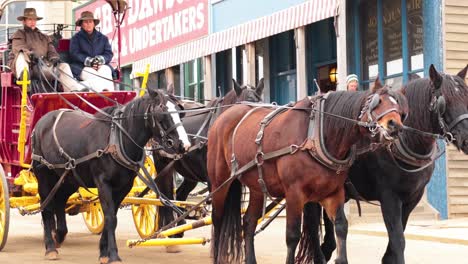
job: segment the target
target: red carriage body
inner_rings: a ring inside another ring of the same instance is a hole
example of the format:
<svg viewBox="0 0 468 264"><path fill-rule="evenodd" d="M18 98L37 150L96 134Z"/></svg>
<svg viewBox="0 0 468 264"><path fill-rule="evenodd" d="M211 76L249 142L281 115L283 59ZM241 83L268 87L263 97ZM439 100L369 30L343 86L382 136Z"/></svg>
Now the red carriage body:
<svg viewBox="0 0 468 264"><path fill-rule="evenodd" d="M0 75L1 81L0 124L0 163L4 168L8 179L12 180L22 168L20 161L20 154L18 150L18 140L20 127L21 111L21 87L13 83L14 78L12 72L3 72ZM25 163L31 163L30 136L32 131L37 121L48 112L63 108L72 109L62 98L64 98L82 110L92 114L97 111L82 100L74 93L37 93L28 98L28 103L29 115L27 119L26 140L27 138L24 156ZM123 104L133 99L137 93L130 91L115 91L113 92L102 92L101 96L92 92L80 93L78 94L98 108L102 108L113 105L113 102L103 97L104 96Z"/></svg>

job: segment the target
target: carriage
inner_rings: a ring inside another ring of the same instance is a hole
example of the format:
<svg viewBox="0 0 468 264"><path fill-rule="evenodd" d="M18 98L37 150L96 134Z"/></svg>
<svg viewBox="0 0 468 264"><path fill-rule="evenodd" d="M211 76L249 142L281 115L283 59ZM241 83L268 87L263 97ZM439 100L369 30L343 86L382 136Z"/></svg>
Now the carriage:
<svg viewBox="0 0 468 264"><path fill-rule="evenodd" d="M41 211L41 207L36 176L31 169L31 135L41 117L54 110L64 108L76 108L88 113L93 114L101 109L114 103L124 104L135 98L137 94L130 91L94 93L83 92L73 93L38 93L28 97L28 81L15 82L11 72L0 71L1 85L0 122L1 126L0 137L0 250L5 245L8 233L9 215L10 208L18 208L22 214L32 214ZM202 225L212 224L211 218L207 217L196 222L159 232L158 213L157 206L168 205L157 198L157 194L148 190L148 186L143 182L136 180L128 195L122 200L122 204L132 206L132 212L137 230L142 240L129 241L127 245L163 245L205 243L209 240L204 238L186 239L146 239L154 238L156 233L160 237L168 237ZM67 213L71 215L82 213L86 224L91 232L100 234L103 230L104 216L98 200L97 188L82 188L69 197L65 207ZM383 97L387 101L393 95L362 94L355 98L355 111L361 110L361 102L366 101L367 110L359 116L368 118L375 109L379 108ZM221 219L224 202L223 195L217 194L213 198L222 197L215 202L217 213L215 220L215 244L218 245L222 239L236 239L238 243L242 235L231 232L233 237L220 237L216 229L226 219ZM250 221L264 218L280 205L281 199L274 199L268 207L263 203L251 205L256 214L261 213L261 217L249 215ZM206 211L197 203L172 201L173 206L185 208L195 208L196 216L203 216ZM260 171L263 163L269 163L265 154L260 150L249 163L251 167L258 166ZM267 110L261 110L265 114L271 110L271 119L261 121L266 127L274 116L279 115L288 110L288 106ZM309 109L317 103L313 100L322 100L323 97L302 101L303 108ZM148 158L145 166L155 178L156 174L152 160ZM327 166L339 174L350 162L346 159L342 167ZM281 153L281 155L295 154L298 150L298 144L285 150L291 153ZM378 118L397 110L378 109L381 113ZM216 258L223 260L224 248L216 252ZM61 39L58 44L66 53L66 40ZM121 10L114 4L121 1L108 1L117 13ZM220 179L212 189L220 188L226 181ZM313 152L314 148L306 144L301 150ZM257 187L255 197L265 196L265 191L259 192ZM296 235L297 223L292 229L289 235ZM253 261L255 257L252 250L249 254L249 261ZM249 243L253 242L251 233L243 233L250 239ZM342 205L338 203L331 205L333 210ZM336 185L342 187L342 175ZM361 125L365 126L370 124L361 120ZM237 188L241 185L237 181L233 187ZM279 192L278 197L288 196ZM288 214L295 217L301 213L296 211L296 215ZM329 193L321 194L325 199ZM257 183L251 183L254 190ZM321 122L315 127L322 128ZM292 260L292 256L288 253L288 259ZM323 108L314 111L318 114ZM243 115L247 110L241 108ZM238 215L229 215L230 211L227 216L238 217ZM311 114L307 119L314 119ZM317 115L316 120L323 118ZM143 76L148 76L148 70ZM22 80L28 80L26 75ZM216 182L215 177L210 182ZM348 112L340 115L352 114ZM256 99L262 96L257 94ZM339 194L343 195L342 188ZM320 140L315 144L321 144ZM251 223L250 226L257 226Z"/></svg>
<svg viewBox="0 0 468 264"><path fill-rule="evenodd" d="M40 198L38 192L38 183L34 174L31 169L31 134L40 118L52 111L59 109L78 109L92 115L101 109L116 104L126 104L136 97L144 95L146 82L139 93L135 91L107 91L99 93L87 92L81 92L61 93L52 91L32 94L28 91L31 81L17 81L13 74L3 66L0 73L1 86L0 91L0 210L0 251L5 245L7 240L10 218L10 209L18 209L21 215L28 215L40 212ZM146 191L146 195L140 195L147 185L136 179L134 185L123 203L132 206L132 213L137 232L143 238L152 235L157 229L157 206L162 206L161 202L152 191ZM70 197L66 205L66 212L70 215L82 214L85 224L90 232L97 234L102 232L104 224L104 216L98 200L98 193L96 188L81 188ZM66 25L54 25L54 29L51 35L57 38L56 47L62 58L67 58L69 40L57 37ZM148 157L145 161L145 166L151 175L157 176L152 159ZM179 203L174 201L176 205L182 208L192 206L196 203L190 202ZM144 73L139 73L145 81L148 77L148 70ZM29 80L28 71L24 71L23 80ZM114 10L118 14L119 10ZM8 52L7 48L4 53Z"/></svg>

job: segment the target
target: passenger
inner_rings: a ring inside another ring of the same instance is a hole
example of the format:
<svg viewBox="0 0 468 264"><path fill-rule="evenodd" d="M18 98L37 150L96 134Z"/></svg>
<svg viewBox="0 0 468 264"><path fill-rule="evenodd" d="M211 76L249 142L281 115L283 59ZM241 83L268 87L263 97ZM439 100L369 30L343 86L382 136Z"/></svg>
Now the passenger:
<svg viewBox="0 0 468 264"><path fill-rule="evenodd" d="M349 74L346 79L347 91L357 91L359 87L358 81L359 83L358 76L355 74Z"/></svg>
<svg viewBox="0 0 468 264"><path fill-rule="evenodd" d="M50 37L40 31L36 26L37 21L42 19L42 17L38 17L34 8L25 8L23 16L19 16L17 19L22 22L24 28L17 30L12 37L12 50L9 55L8 64L15 75L17 79L21 79L24 68L27 67L31 71L30 66L31 62L36 63L40 57L47 64L42 66L40 70L46 73L50 71L49 67L53 66L59 69L56 74L58 74L59 80L65 92L80 88L81 86L73 77L70 67L67 63L61 62L60 57L52 43L52 41Z"/></svg>
<svg viewBox="0 0 468 264"><path fill-rule="evenodd" d="M92 12L88 11L84 11L76 22L75 25L81 27L81 30L72 37L70 44L70 51L72 71L75 77L87 82L96 90L99 91L107 90L112 91L114 90L114 84L112 80L112 68L110 64L113 54L108 38L94 28L99 24L100 20L95 18Z"/></svg>

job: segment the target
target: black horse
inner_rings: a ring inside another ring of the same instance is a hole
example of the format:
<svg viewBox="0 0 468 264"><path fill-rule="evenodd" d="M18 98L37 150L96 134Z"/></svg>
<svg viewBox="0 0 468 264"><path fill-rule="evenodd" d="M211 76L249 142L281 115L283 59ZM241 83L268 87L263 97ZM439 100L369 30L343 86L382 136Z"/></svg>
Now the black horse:
<svg viewBox="0 0 468 264"><path fill-rule="evenodd" d="M434 170L434 159L438 157L437 145L434 137L411 131L405 131L400 135L399 144L395 144L391 149L381 149L375 152L370 152L360 157L352 166L349 173L349 178L355 188L347 188L347 199L364 199L368 201L379 201L389 238L388 246L382 260L384 264L405 263L404 256L405 243L404 232L410 214L421 199ZM410 82L402 89L407 98L410 109L405 125L423 131L440 135L454 141L455 146L468 155L468 88L462 77L468 66L457 75L439 74L431 64L429 78L418 79ZM316 204L309 204L304 211L304 228L318 231L311 237L304 237L300 254L309 256L314 258L314 263L326 263L336 246L335 239L333 235L333 226L329 219L324 214L324 219L326 235L322 246L319 245L318 228L321 210L320 206ZM348 226L346 222L335 228L347 233Z"/></svg>
<svg viewBox="0 0 468 264"><path fill-rule="evenodd" d="M182 122L188 134L193 136L191 144L199 146L196 149L185 154L182 159L175 161L173 167L176 172L183 176L184 180L177 190L175 199L179 201L185 201L190 193L196 186L200 182L208 183L206 163L207 165L206 154L207 156L206 139L209 128L216 118L230 106L242 101L259 102L263 93L264 83L262 78L256 87L252 87L248 85L241 86L233 79L234 88L223 97L214 99L205 107L201 107L197 104L193 105L186 105L185 110L197 108L199 110L187 113L182 120ZM156 177L156 182L161 192L168 197L173 197L173 173L166 173L168 174ZM174 220L174 215L172 209L167 207L159 207L159 226L161 227L169 223ZM159 173L171 162L171 158L159 152L154 158L156 168ZM178 251L177 247L169 247L167 251ZM169 89L167 93L172 93Z"/></svg>
<svg viewBox="0 0 468 264"><path fill-rule="evenodd" d="M120 259L117 248L115 234L117 223L117 211L121 202L131 189L141 161L144 157L144 147L150 138L157 138L176 153L183 153L190 145L188 138L177 114L173 111L176 106L161 93L150 88L147 95L133 100L121 108L114 106L90 116L79 111L61 110L50 112L40 119L36 125L32 137L33 159L32 168L37 178L41 204L46 252L46 258L55 260L58 256L57 247L63 242L67 231L65 215L65 207L68 197L76 191L79 186L98 188L100 200L104 214L104 226L99 245L101 263L119 263Z"/></svg>

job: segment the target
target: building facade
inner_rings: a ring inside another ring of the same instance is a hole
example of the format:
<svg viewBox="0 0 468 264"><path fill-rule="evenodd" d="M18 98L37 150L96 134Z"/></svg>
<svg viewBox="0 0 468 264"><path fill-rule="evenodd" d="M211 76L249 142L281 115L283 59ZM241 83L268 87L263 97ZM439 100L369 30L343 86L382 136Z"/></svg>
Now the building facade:
<svg viewBox="0 0 468 264"><path fill-rule="evenodd" d="M368 89L377 76L387 84L397 88L414 78L427 76L429 67L433 63L439 71L446 69L452 73L462 68L463 60L462 53L466 55L467 28L460 16L466 15L466 1L456 0L296 0L281 1L255 0L170 0L166 1L128 0L129 10L122 25L121 60L125 75L137 85L139 81L137 73L143 73L148 65L151 72L149 86L162 87L173 82L179 95L201 101L223 95L232 88L232 78L240 83L254 85L263 77L265 81L264 101L282 104L322 91L346 89L344 81L349 73L358 74L360 82L360 89ZM447 172L447 160L445 156L439 159L425 199L437 210L442 218L447 218L449 203ZM103 1L96 1L79 7L74 10L75 17L84 10L92 11L102 20L101 31L111 37L115 34L109 6ZM466 35L457 35L458 30Z"/></svg>

